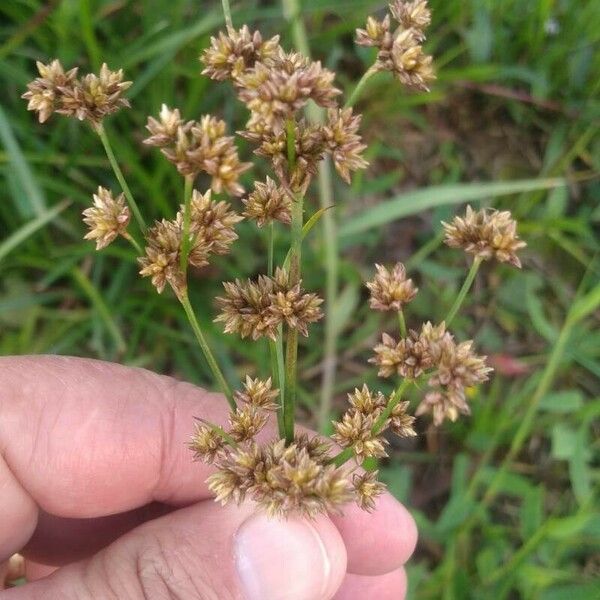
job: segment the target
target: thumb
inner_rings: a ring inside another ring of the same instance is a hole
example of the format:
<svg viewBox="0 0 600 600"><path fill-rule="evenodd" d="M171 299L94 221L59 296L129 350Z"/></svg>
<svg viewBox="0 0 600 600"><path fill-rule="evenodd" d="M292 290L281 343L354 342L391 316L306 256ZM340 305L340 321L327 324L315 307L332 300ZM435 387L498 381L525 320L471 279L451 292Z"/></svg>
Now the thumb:
<svg viewBox="0 0 600 600"><path fill-rule="evenodd" d="M40 599L91 600L175 598L213 600L330 600L340 586L346 572L346 550L339 532L328 518L323 516L311 521L295 517L282 520L255 513L250 505L222 508L209 500L139 526L90 559L66 566L46 578L3 593L2 600L36 600Z"/></svg>

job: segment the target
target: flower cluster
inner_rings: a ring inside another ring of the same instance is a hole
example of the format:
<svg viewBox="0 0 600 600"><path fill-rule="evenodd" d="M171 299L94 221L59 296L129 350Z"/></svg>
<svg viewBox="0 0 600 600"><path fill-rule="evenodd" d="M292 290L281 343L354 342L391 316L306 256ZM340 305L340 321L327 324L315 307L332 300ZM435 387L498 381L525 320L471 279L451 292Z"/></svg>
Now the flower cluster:
<svg viewBox="0 0 600 600"><path fill-rule="evenodd" d="M405 266L401 263L396 263L393 268L389 270L383 266L376 264L377 273L373 280L366 283L366 285L371 294L370 301L370 305L372 309L380 311L400 311L404 305L412 301L418 292L411 279L407 279Z"/></svg>
<svg viewBox="0 0 600 600"><path fill-rule="evenodd" d="M517 251L525 247L526 243L519 239L516 229L517 224L509 211L488 210L484 209L477 211L468 206L464 217L456 216L451 223L443 223L446 245L455 248L461 248L468 253L482 260L488 260L494 258L500 262L506 262L518 268L522 267Z"/></svg>
<svg viewBox="0 0 600 600"><path fill-rule="evenodd" d="M87 120L93 125L98 125L104 117L119 110L120 108L129 106L128 102L121 94L130 87L131 82L123 80L123 70L111 71L106 64L101 65L100 74L88 74L80 78L77 77L77 67L66 72L58 59L46 65L36 62L40 77L28 84L28 91L21 96L28 101L28 109L38 112L39 122L45 122L54 112L82 120Z"/></svg>
<svg viewBox="0 0 600 600"><path fill-rule="evenodd" d="M103 187L99 186L96 194L93 195L93 206L83 211L83 220L90 230L84 237L84 239L96 240L96 249L100 250L106 247L119 235L126 236L127 229L131 216L129 208L125 202L124 194L120 194L115 200L111 191Z"/></svg>
<svg viewBox="0 0 600 600"><path fill-rule="evenodd" d="M147 145L159 147L166 158L175 165L180 173L185 176L194 176L203 171L211 177L211 188L216 193L226 192L234 196L240 196L245 192L239 181L240 176L251 167L251 163L244 163L240 159L232 136L226 135L226 122L207 114L198 121L183 121L179 109L170 109L164 104L159 114L159 118L149 117L146 127L151 135L143 141Z"/></svg>
<svg viewBox="0 0 600 600"><path fill-rule="evenodd" d="M436 78L432 66L432 57L424 53L422 44L425 40L424 32L431 22L431 14L426 0L413 0L409 2L402 0L395 0L389 6L389 12L382 21L369 16L365 29L358 29L356 33L356 43L363 46L375 47L379 49L374 69L381 71L390 71L405 86L419 90L428 91L428 84ZM396 26L392 28L392 20L396 21Z"/></svg>

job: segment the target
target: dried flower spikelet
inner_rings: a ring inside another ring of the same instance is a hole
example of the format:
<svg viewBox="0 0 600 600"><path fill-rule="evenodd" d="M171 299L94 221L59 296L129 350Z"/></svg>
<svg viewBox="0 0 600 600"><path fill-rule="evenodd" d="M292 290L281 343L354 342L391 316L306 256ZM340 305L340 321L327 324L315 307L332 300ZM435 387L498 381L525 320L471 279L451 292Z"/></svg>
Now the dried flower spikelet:
<svg viewBox="0 0 600 600"><path fill-rule="evenodd" d="M432 56L425 54L418 38L412 30L405 30L395 37L390 51L381 51L378 61L380 68L391 71L396 78L406 87L429 92L428 84L435 79L432 63Z"/></svg>
<svg viewBox="0 0 600 600"><path fill-rule="evenodd" d="M344 448L352 448L358 465L366 458L373 457L377 458L387 456L385 449L385 445L387 441L372 431L375 423L375 418L371 415L364 415L357 411L348 411L342 417L341 421L333 421L333 426L335 433L331 436L334 441Z"/></svg>
<svg viewBox="0 0 600 600"><path fill-rule="evenodd" d="M322 67L321 62L314 62L297 53L286 53L281 51L272 66L259 62L239 76L236 81L240 100L246 104L249 109L270 124L281 127L287 118L291 117L311 99L320 106L331 108L335 106L335 98L341 92L333 86L334 73Z"/></svg>
<svg viewBox="0 0 600 600"><path fill-rule="evenodd" d="M307 336L307 325L323 317L319 307L322 301L316 294L305 293L300 284L290 287L288 275L285 270L277 268L274 277L261 276L255 281L248 280L223 283L226 295L215 300L221 312L214 321L225 323L225 333L239 333L242 338L250 336L255 340L263 336L276 339L278 325L283 323Z"/></svg>
<svg viewBox="0 0 600 600"><path fill-rule="evenodd" d="M368 512L375 510L376 505L375 500L386 491L386 486L377 479L378 475L378 471L372 471L361 474L353 474L353 485L356 497L356 502L360 508Z"/></svg>
<svg viewBox="0 0 600 600"><path fill-rule="evenodd" d="M84 239L96 240L96 249L101 250L110 244L117 236L125 234L131 216L129 208L126 204L124 194L120 194L115 200L110 190L99 186L96 194L93 195L93 206L83 211L83 220L90 230L84 237Z"/></svg>
<svg viewBox="0 0 600 600"><path fill-rule="evenodd" d="M178 296L185 290L185 282L179 261L182 238L182 232L179 224L172 221L162 220L149 229L146 236L147 242L144 256L138 259L141 268L140 273L143 277L151 277L151 281L160 294L168 282ZM204 265L208 262L209 249L204 248ZM197 248L196 257L197 265L201 262L201 251Z"/></svg>
<svg viewBox="0 0 600 600"><path fill-rule="evenodd" d="M440 385L454 389L462 389L477 385L488 380L489 373L494 369L486 365L486 357L476 355L473 351L473 341L469 340L458 344L453 341L446 341L441 344L439 358L436 365L436 372L429 381L430 386Z"/></svg>
<svg viewBox="0 0 600 600"><path fill-rule="evenodd" d="M413 437L417 435L414 427L415 417L408 413L409 401L401 401L393 407L390 417L389 426L393 433L402 438Z"/></svg>
<svg viewBox="0 0 600 600"><path fill-rule="evenodd" d="M243 202L246 208L243 214L246 218L254 219L259 227L261 227L276 220L286 224L291 223L291 200L287 192L276 184L274 180L267 176L265 183L256 181L254 190Z"/></svg>
<svg viewBox="0 0 600 600"><path fill-rule="evenodd" d="M217 37L211 37L211 44L209 48L205 49L200 58L205 67L202 73L214 80L222 81L228 79L236 80L236 78L259 62L268 66L273 64L280 52L279 35L264 41L259 31L251 32L246 24L240 30L230 29L226 32L220 31Z"/></svg>
<svg viewBox="0 0 600 600"><path fill-rule="evenodd" d="M387 403L386 397L380 391L372 392L365 383L362 389L355 388L353 393L348 394L348 401L351 407L348 411L352 414L355 410L366 416L372 416L376 419L386 407Z"/></svg>
<svg viewBox="0 0 600 600"><path fill-rule="evenodd" d="M230 427L228 432L235 441L240 442L251 440L264 428L268 418L263 410L255 406L248 404L244 404L241 408L239 407L230 413L229 420Z"/></svg>
<svg viewBox="0 0 600 600"><path fill-rule="evenodd" d="M129 102L121 96L133 83L129 81L123 81L123 69L112 72L104 62L98 75L91 73L61 89L60 107L55 112L74 117L80 120L86 119L95 125L99 124L103 118L117 111L123 107L130 107Z"/></svg>
<svg viewBox="0 0 600 600"><path fill-rule="evenodd" d="M203 461L208 464L212 464L225 447L225 443L223 437L211 427L203 423L197 423L195 431L189 443L189 447L194 453L194 459Z"/></svg>
<svg viewBox="0 0 600 600"><path fill-rule="evenodd" d="M485 260L494 258L500 262L506 262L518 268L522 267L517 251L525 247L526 243L519 239L516 229L518 224L512 217L510 211L502 211L483 209L475 211L468 205L464 217L455 217L451 223L442 223L445 234L445 242L449 247L461 248L466 252Z"/></svg>
<svg viewBox="0 0 600 600"><path fill-rule="evenodd" d="M412 301L416 295L418 290L414 285L412 279L407 279L405 266L401 263L396 263L392 269L390 270L383 266L376 264L377 273L372 281L367 282L366 285L371 294L370 301L370 305L372 309L382 311L401 311L404 305Z"/></svg>
<svg viewBox="0 0 600 600"><path fill-rule="evenodd" d="M145 139L144 143L148 145L162 148L176 143L179 131L186 133L191 129L193 122L189 122L185 123L181 117L179 109L170 109L167 105L163 104L157 120L153 117L148 117L146 129L150 132L151 136Z"/></svg>
<svg viewBox="0 0 600 600"><path fill-rule="evenodd" d="M44 123L56 109L59 105L59 100L61 96L61 89L65 89L71 87L74 83L78 69L74 68L66 72L59 60L56 59L46 65L39 61L35 62L40 76L26 86L28 91L23 94L22 98L28 100L28 110L38 112L39 123Z"/></svg>
<svg viewBox="0 0 600 600"><path fill-rule="evenodd" d="M349 185L351 181L350 172L366 168L369 164L361 155L367 146L363 144L361 136L357 134L361 120L361 115L353 115L353 109L349 108L329 110L327 122L323 128L323 136L328 150L331 154L337 171Z"/></svg>
<svg viewBox="0 0 600 600"><path fill-rule="evenodd" d="M266 380L262 380L257 378L253 379L249 376L246 376L243 391L236 391L234 395L235 399L239 404L244 403L266 411L276 411L279 407L277 401L280 393L278 389L272 389L272 381L270 377Z"/></svg>
<svg viewBox="0 0 600 600"><path fill-rule="evenodd" d="M445 391L439 390L434 390L427 393L419 405L415 413L418 417L427 413L431 413L434 425L438 427L446 420L453 422L457 420L460 414L466 415L470 414L470 409L464 396L460 394L450 394Z"/></svg>
<svg viewBox="0 0 600 600"><path fill-rule="evenodd" d="M356 41L357 45L372 47L381 47L384 43L385 36L389 36L391 22L389 13L387 14L384 19L380 21L371 16L368 17L365 29L356 29Z"/></svg>
<svg viewBox="0 0 600 600"><path fill-rule="evenodd" d="M244 218L232 209L230 203L225 201L217 201L212 198L211 189L203 194L194 189L190 201L190 232L194 239L189 257L190 265L198 267L206 266L206 251L212 254L221 255L227 254L230 250L231 245L238 237L234 226ZM177 223L183 228L185 206L181 206L176 218Z"/></svg>
<svg viewBox="0 0 600 600"><path fill-rule="evenodd" d="M384 332L382 336L382 342L374 347L375 356L368 360L379 367L378 375L382 377L391 377L396 374L409 379L415 379L431 366L431 359L428 344L422 340L417 332L411 330L406 338L400 339L397 343L394 338Z"/></svg>
<svg viewBox="0 0 600 600"><path fill-rule="evenodd" d="M394 19L405 29L411 29L421 33L431 24L431 12L428 6L427 0L415 0L408 2L404 0L394 0L389 6L390 12Z"/></svg>

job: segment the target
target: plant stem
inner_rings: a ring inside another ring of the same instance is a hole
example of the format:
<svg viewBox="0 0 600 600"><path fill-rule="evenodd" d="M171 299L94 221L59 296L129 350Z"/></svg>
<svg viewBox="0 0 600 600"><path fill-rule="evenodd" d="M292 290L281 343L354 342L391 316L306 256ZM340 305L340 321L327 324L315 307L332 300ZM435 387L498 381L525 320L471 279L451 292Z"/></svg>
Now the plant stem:
<svg viewBox="0 0 600 600"><path fill-rule="evenodd" d="M407 333L407 329L404 314L402 309L401 308L398 312L398 317L400 333L402 338L406 338Z"/></svg>
<svg viewBox="0 0 600 600"><path fill-rule="evenodd" d="M233 29L233 25L230 5L229 0L222 0L222 7L225 19L226 27L229 29Z"/></svg>
<svg viewBox="0 0 600 600"><path fill-rule="evenodd" d="M138 206L134 199L130 189L119 166L107 135L101 122L93 127L100 138L113 171L127 199L129 205L139 226L142 233L144 234L146 230L146 225Z"/></svg>
<svg viewBox="0 0 600 600"><path fill-rule="evenodd" d="M187 273L188 265L188 259L191 247L190 229L191 219L191 199L192 195L194 178L190 175L185 177L184 194L184 209L183 228L180 257L180 267L185 277Z"/></svg>
<svg viewBox="0 0 600 600"><path fill-rule="evenodd" d="M344 107L344 108L348 108L354 106L363 91L365 86L368 81L374 74L378 72L374 64L366 71L356 85L351 94Z"/></svg>
<svg viewBox="0 0 600 600"><path fill-rule="evenodd" d="M288 327L286 351L286 364L285 395L283 409L283 420L286 442L291 443L294 438L294 417L297 387L298 329ZM301 253L303 218L303 198L299 194L293 199L292 206L291 239L291 246L289 281L292 287L300 282L301 265ZM296 157L295 152L295 122L289 118L286 124L287 138L288 164L290 174L295 168Z"/></svg>
<svg viewBox="0 0 600 600"><path fill-rule="evenodd" d="M271 278L274 272L274 238L275 236L274 223L275 222L271 221L268 226L268 274Z"/></svg>
<svg viewBox="0 0 600 600"><path fill-rule="evenodd" d="M226 397L229 404L234 411L236 407L232 392L206 340L198 322L189 300L187 290L183 290L178 296L198 342L203 352L209 366L219 386Z"/></svg>
<svg viewBox="0 0 600 600"><path fill-rule="evenodd" d="M134 248L140 257L144 254L144 253L143 249L133 236L127 232L122 233L122 237L128 241Z"/></svg>
<svg viewBox="0 0 600 600"><path fill-rule="evenodd" d="M386 407L373 426L371 432L373 436L378 435L381 431L396 405L401 401L405 392L414 381L410 379L404 379L398 388L394 391L389 400ZM339 467L349 460L354 456L353 448L349 447L344 449L335 456L329 460L329 464L334 464Z"/></svg>
<svg viewBox="0 0 600 600"><path fill-rule="evenodd" d="M469 291L478 271L482 261L480 257L475 257L465 280L445 320L446 325L448 327L458 312L466 296Z"/></svg>

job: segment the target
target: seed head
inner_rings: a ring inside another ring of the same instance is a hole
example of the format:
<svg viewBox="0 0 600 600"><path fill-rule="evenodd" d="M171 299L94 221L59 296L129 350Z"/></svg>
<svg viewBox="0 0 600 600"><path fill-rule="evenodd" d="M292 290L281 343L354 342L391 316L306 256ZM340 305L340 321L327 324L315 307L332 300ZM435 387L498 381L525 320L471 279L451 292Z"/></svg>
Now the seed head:
<svg viewBox="0 0 600 600"><path fill-rule="evenodd" d="M93 206L83 211L83 220L90 230L84 237L84 239L96 240L96 249L101 250L110 244L117 236L125 234L130 220L130 211L125 202L124 194L120 194L115 200L111 191L102 187L98 187L97 193L93 195Z"/></svg>
<svg viewBox="0 0 600 600"><path fill-rule="evenodd" d="M147 122L146 128L152 135L145 139L144 143L151 146L160 147L164 147L176 144L180 128L183 132L187 134L193 125L192 121L185 123L181 117L179 109L170 109L163 103L158 120L150 116Z"/></svg>
<svg viewBox="0 0 600 600"><path fill-rule="evenodd" d="M391 377L396 374L406 378L415 379L431 366L431 359L428 344L423 341L417 332L411 330L408 336L398 341L384 332L382 336L382 342L374 347L375 356L368 361L377 365L379 369L378 374L382 377Z"/></svg>
<svg viewBox="0 0 600 600"><path fill-rule="evenodd" d="M366 148L362 141L361 136L357 134L361 120L361 115L354 115L352 108L335 108L328 111L328 120L322 130L327 149L331 154L335 167L342 178L350 185L351 179L350 172L366 168L369 164L361 155Z"/></svg>
<svg viewBox="0 0 600 600"><path fill-rule="evenodd" d="M237 408L236 410L231 412L229 418L230 428L228 433L238 442L242 442L252 440L264 427L267 421L267 416L264 411L257 407L249 404L244 404L241 408Z"/></svg>
<svg viewBox="0 0 600 600"><path fill-rule="evenodd" d="M23 94L22 98L28 100L28 110L38 112L39 123L44 123L59 106L62 95L61 89L66 89L74 85L78 69L75 68L65 72L63 67L59 60L56 59L46 65L39 61L35 62L40 76L27 85L28 91Z"/></svg>
<svg viewBox="0 0 600 600"><path fill-rule="evenodd" d="M470 409L465 398L464 393L450 393L446 390L432 390L426 394L424 398L419 405L415 414L419 416L427 413L431 413L433 418L433 422L436 427L441 425L446 419L455 422L460 414L470 415Z"/></svg>
<svg viewBox="0 0 600 600"><path fill-rule="evenodd" d="M392 431L398 436L403 438L406 437L412 437L417 436L413 426L415 421L415 417L409 414L408 412L409 401L404 401L395 405L390 416L390 421L389 425Z"/></svg>
<svg viewBox="0 0 600 600"><path fill-rule="evenodd" d="M189 445L190 449L194 452L194 459L203 461L208 464L212 464L218 455L225 448L225 444L221 435L212 428L202 423L197 423L195 432L191 438Z"/></svg>
<svg viewBox="0 0 600 600"><path fill-rule="evenodd" d="M424 53L423 48L419 43L419 39L412 30L406 30L399 34L394 40L390 51L381 51L378 59L379 67L384 70L389 70L406 87L423 91L429 91L428 84L435 79L432 63L432 57Z"/></svg>
<svg viewBox="0 0 600 600"><path fill-rule="evenodd" d="M371 293L370 303L371 309L382 311L400 311L404 305L412 301L416 295L418 290L414 285L412 279L407 279L405 266L401 263L396 263L393 268L389 270L383 266L376 264L377 273L374 279L366 284Z"/></svg>
<svg viewBox="0 0 600 600"><path fill-rule="evenodd" d="M351 413L358 412L365 416L372 416L377 419L386 406L387 401L384 395L380 392L371 392L365 383L362 388L363 389L355 388L353 393L348 394L348 401L351 407L349 410Z"/></svg>
<svg viewBox="0 0 600 600"><path fill-rule="evenodd" d="M386 486L377 479L378 475L378 471L372 471L361 474L353 474L353 485L356 496L356 501L360 508L368 512L372 512L376 508L375 499L386 491Z"/></svg>
<svg viewBox="0 0 600 600"><path fill-rule="evenodd" d="M356 41L357 45L372 47L382 47L384 44L384 38L389 35L391 22L389 13L385 17L381 22L371 16L368 17L365 29L356 29Z"/></svg>
<svg viewBox="0 0 600 600"><path fill-rule="evenodd" d="M259 62L268 66L275 62L280 53L279 36L275 36L264 42L259 31L251 32L246 24L239 30L229 29L227 33L220 31L218 37L212 37L210 47L205 49L200 59L205 67L202 73L215 80L233 79L234 83L239 76Z"/></svg>
<svg viewBox="0 0 600 600"><path fill-rule="evenodd" d="M390 12L394 19L405 29L411 29L421 33L431 24L431 13L426 0L415 0L408 2L404 0L395 0L389 5Z"/></svg>
<svg viewBox="0 0 600 600"><path fill-rule="evenodd" d="M268 411L276 411L279 407L277 401L280 393L278 389L272 389L272 381L270 377L266 380L254 379L247 375L244 385L244 391L236 391L234 395L238 404L244 403L257 408Z"/></svg>
<svg viewBox="0 0 600 600"><path fill-rule="evenodd" d="M360 465L365 458L372 457L383 457L387 456L385 449L386 440L373 433L372 431L375 421L373 415L364 415L357 411L350 411L345 413L340 421L333 421L333 425L335 432L332 436L333 440L344 448L348 447L352 447L356 460Z"/></svg>
<svg viewBox="0 0 600 600"><path fill-rule="evenodd" d="M243 214L245 217L256 220L257 225L261 227L276 220L289 225L291 221L291 200L288 194L280 187L276 184L274 180L267 176L266 182L255 182L254 190L243 202L246 208Z"/></svg>
<svg viewBox="0 0 600 600"><path fill-rule="evenodd" d="M519 239L516 229L517 224L509 211L483 210L475 211L468 205L464 217L455 217L451 223L442 223L445 231L445 242L449 247L461 248L466 252L485 260L494 258L501 262L506 262L518 268L522 267L517 251L525 247L526 243Z"/></svg>

